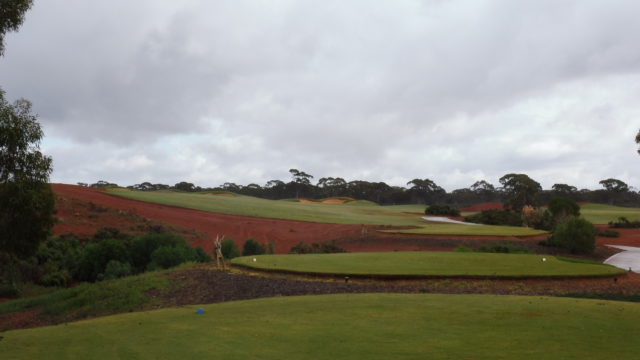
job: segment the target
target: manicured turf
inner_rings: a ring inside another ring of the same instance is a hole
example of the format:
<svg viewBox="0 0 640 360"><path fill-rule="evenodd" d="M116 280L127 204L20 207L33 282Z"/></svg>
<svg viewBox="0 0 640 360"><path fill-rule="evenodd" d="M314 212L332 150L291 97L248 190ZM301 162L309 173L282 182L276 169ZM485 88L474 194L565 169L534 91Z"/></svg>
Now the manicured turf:
<svg viewBox="0 0 640 360"><path fill-rule="evenodd" d="M5 332L0 343L0 351L3 359L296 359L596 359L637 359L640 344L632 338L640 329L640 304L582 299L480 295L358 294L275 298L166 309L150 312L132 313L51 327ZM201 315L194 314L199 306L206 312Z"/></svg>
<svg viewBox="0 0 640 360"><path fill-rule="evenodd" d="M314 274L329 274L357 276L416 277L443 276L452 277L458 276L517 277L560 277L583 276L609 276L626 272L610 265L577 263L560 260L552 256L520 254L471 253L449 252L387 252L385 253L357 253L286 255L268 255L241 257L232 259L231 264L259 269Z"/></svg>
<svg viewBox="0 0 640 360"><path fill-rule="evenodd" d="M388 232L412 234L452 235L468 235L491 236L532 236L546 234L546 231L525 227L498 226L488 225L477 226L471 225L465 225L441 223L429 223L431 224L421 226L420 228L400 230L383 230L384 232Z"/></svg>
<svg viewBox="0 0 640 360"><path fill-rule="evenodd" d="M187 193L171 191L154 191L144 192L118 188L109 190L109 193L128 198L162 204L236 215L327 223L406 226L421 227L426 223L418 214L409 214L404 211L420 208L422 214L424 206L382 206L369 202L359 201L343 204L302 203L294 201L275 201L246 196L221 196L198 193ZM478 235L478 231L482 234L513 236L534 235L542 232L526 228L496 227L491 229L479 230L480 227L471 227L464 225L444 225L441 229L439 224L419 229L416 233L431 234Z"/></svg>
<svg viewBox="0 0 640 360"><path fill-rule="evenodd" d="M625 217L630 220L636 220L640 219L640 208L621 207L601 204L593 204L592 203L581 206L580 211L583 217L595 224L608 224L609 221L615 221L620 217Z"/></svg>

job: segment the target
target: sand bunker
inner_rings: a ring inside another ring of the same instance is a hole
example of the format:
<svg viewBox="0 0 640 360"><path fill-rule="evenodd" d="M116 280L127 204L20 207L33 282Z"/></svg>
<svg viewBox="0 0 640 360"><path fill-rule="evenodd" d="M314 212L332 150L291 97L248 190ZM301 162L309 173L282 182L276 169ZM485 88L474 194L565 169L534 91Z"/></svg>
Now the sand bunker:
<svg viewBox="0 0 640 360"><path fill-rule="evenodd" d="M459 221L451 219L444 217L421 217L424 219L428 221L439 222L456 224L467 225L478 226L483 224L472 223Z"/></svg>

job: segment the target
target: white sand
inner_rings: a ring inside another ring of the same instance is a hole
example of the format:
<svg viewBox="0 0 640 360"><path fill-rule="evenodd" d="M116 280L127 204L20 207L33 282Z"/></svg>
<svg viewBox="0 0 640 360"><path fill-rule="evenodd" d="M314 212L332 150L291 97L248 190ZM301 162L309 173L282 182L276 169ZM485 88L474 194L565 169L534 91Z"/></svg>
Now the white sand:
<svg viewBox="0 0 640 360"><path fill-rule="evenodd" d="M635 247L615 245L607 245L607 246L623 250L625 251L614 255L604 261L605 264L608 264L627 270L631 269L632 272L640 273L640 247Z"/></svg>
<svg viewBox="0 0 640 360"><path fill-rule="evenodd" d="M451 219L444 217L421 217L427 221L440 222L467 225L483 225L481 224L471 223L459 221Z"/></svg>

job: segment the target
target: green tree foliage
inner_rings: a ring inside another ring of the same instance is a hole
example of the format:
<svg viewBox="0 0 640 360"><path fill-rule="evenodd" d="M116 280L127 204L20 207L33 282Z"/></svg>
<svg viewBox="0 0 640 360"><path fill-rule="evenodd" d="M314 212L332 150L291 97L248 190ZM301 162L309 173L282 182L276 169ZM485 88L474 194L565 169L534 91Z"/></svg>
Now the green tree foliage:
<svg viewBox="0 0 640 360"><path fill-rule="evenodd" d="M574 194L577 193L578 189L574 186L573 186L566 184L557 183L552 186L552 190L559 195L566 197Z"/></svg>
<svg viewBox="0 0 640 360"><path fill-rule="evenodd" d="M567 217L571 216L578 217L580 214L580 207L576 202L571 199L566 198L562 197L556 197L551 200L548 205L548 209L552 215L556 224L562 223Z"/></svg>
<svg viewBox="0 0 640 360"><path fill-rule="evenodd" d="M221 250L223 257L227 260L229 260L240 256L240 250L233 240L234 239L228 238L227 238L222 241L221 246Z"/></svg>
<svg viewBox="0 0 640 360"><path fill-rule="evenodd" d="M265 254L266 253L266 249L265 245L259 243L252 238L248 238L246 242L244 243L242 255L244 256Z"/></svg>
<svg viewBox="0 0 640 360"><path fill-rule="evenodd" d="M454 216L460 216L460 211L457 209L453 208L448 205L436 204L427 207L424 214L431 215Z"/></svg>
<svg viewBox="0 0 640 360"><path fill-rule="evenodd" d="M425 204L428 204L434 200L438 196L446 193L444 189L436 184L435 182L429 179L420 179L416 178L408 182L407 185L411 185L409 191L419 198L423 200Z"/></svg>
<svg viewBox="0 0 640 360"><path fill-rule="evenodd" d="M7 32L16 31L23 22L25 13L32 7L33 0L2 0L0 3L0 56L4 55L4 37Z"/></svg>
<svg viewBox="0 0 640 360"><path fill-rule="evenodd" d="M629 189L628 185L624 182L620 180L612 178L608 178L610 179L605 179L600 181L599 184L601 184L605 189L607 191L615 193L624 193L629 191Z"/></svg>
<svg viewBox="0 0 640 360"><path fill-rule="evenodd" d="M563 223L558 225L555 230L551 240L552 244L566 249L573 253L578 253L591 254L595 249L595 244L597 229L588 221L582 218L570 217Z"/></svg>
<svg viewBox="0 0 640 360"><path fill-rule="evenodd" d="M21 257L33 255L37 249L40 242L45 240L54 222L54 197L48 181L52 168L52 159L39 152L39 144L43 134L36 116L31 113L31 105L27 100L21 99L10 105L4 98L4 92L0 89L0 250Z"/></svg>
<svg viewBox="0 0 640 360"><path fill-rule="evenodd" d="M499 180L508 197L505 206L515 211L520 212L525 205L536 205L538 194L542 189L540 184L525 174L517 174L511 173L503 176Z"/></svg>
<svg viewBox="0 0 640 360"><path fill-rule="evenodd" d="M484 210L479 213L469 216L465 217L465 221L475 223L490 225L519 226L523 226L523 221L522 216L518 213L512 211L506 210L498 210L491 209L487 210Z"/></svg>

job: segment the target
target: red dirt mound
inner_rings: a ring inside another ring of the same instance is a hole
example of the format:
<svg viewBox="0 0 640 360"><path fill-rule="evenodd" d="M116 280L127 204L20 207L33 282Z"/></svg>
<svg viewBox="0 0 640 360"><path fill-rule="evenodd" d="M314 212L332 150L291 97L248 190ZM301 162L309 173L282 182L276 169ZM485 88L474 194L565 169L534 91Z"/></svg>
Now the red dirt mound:
<svg viewBox="0 0 640 360"><path fill-rule="evenodd" d="M616 238L604 237L598 236L595 242L599 245L618 245L640 247L640 229L611 229L618 232L620 236ZM600 230L609 229L608 225L594 225Z"/></svg>
<svg viewBox="0 0 640 360"><path fill-rule="evenodd" d="M487 203L482 203L473 205L459 210L462 212L479 212L483 210L488 210L492 209L497 210L502 210L503 208L503 203L499 202L485 202Z"/></svg>

